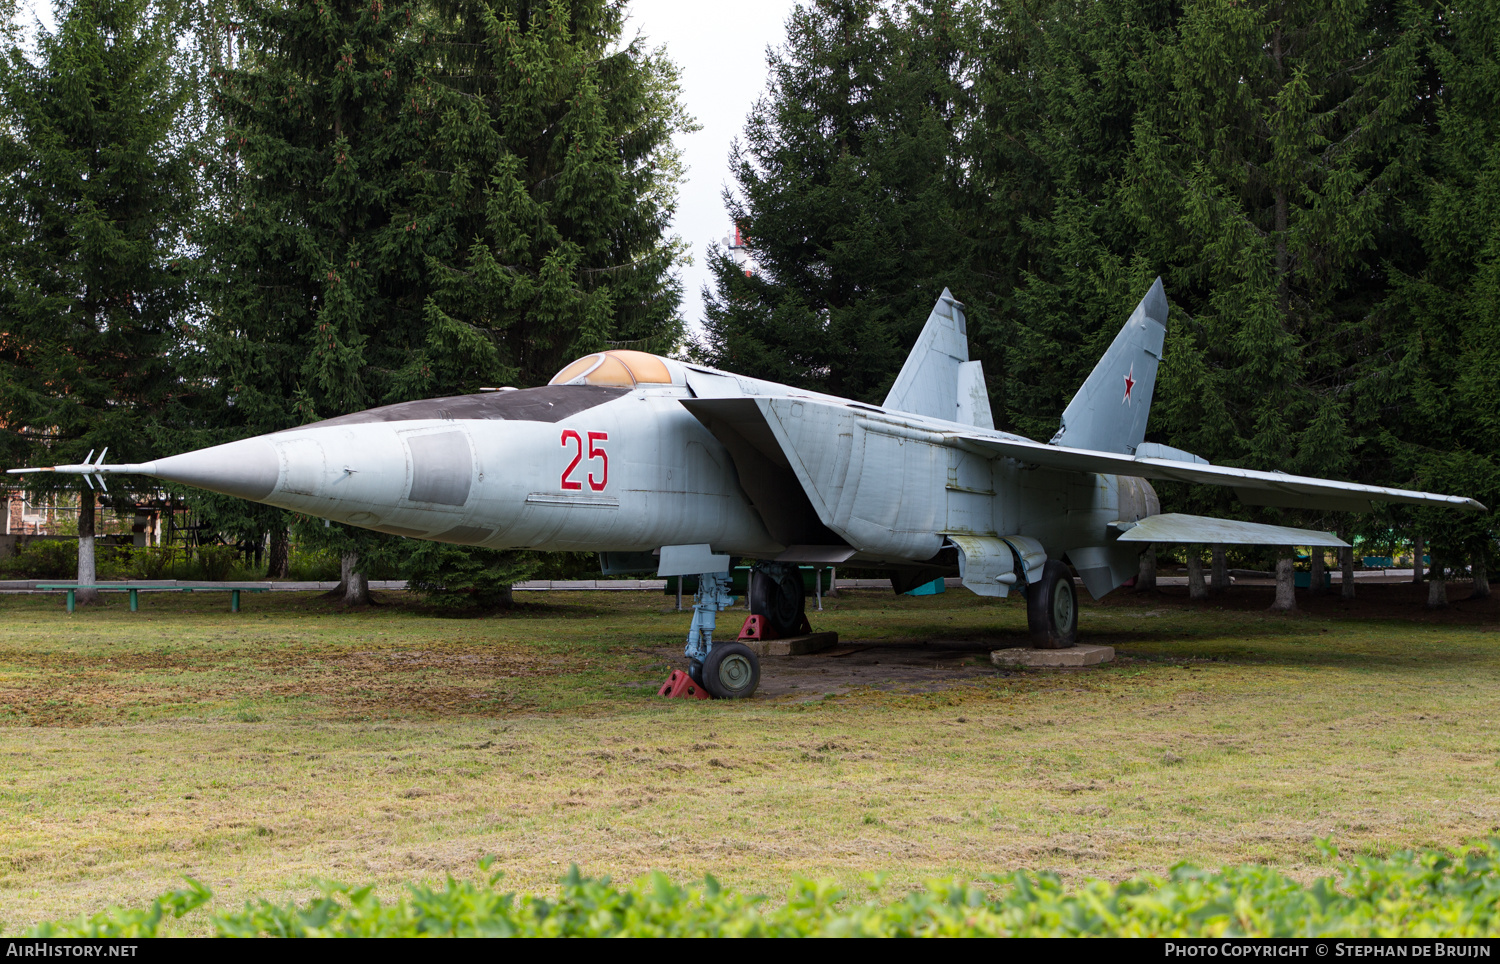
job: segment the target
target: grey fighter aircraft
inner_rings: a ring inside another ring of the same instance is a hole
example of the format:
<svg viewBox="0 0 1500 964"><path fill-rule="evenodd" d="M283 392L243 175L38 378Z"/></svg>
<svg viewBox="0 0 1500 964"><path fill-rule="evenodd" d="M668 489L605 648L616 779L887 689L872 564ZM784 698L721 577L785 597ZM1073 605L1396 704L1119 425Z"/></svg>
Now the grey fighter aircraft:
<svg viewBox="0 0 1500 964"><path fill-rule="evenodd" d="M1169 309L1158 278L1065 410L1058 433L1046 444L994 429L981 363L969 360L963 308L945 289L883 405L875 406L634 351L600 351L569 364L544 387L400 403L142 464L104 464L104 459L41 470L96 476L121 472L167 480L399 536L494 548L599 551L605 571L699 576L687 651L694 677L716 697L739 698L753 694L759 679L759 660L744 644L713 639L715 613L730 605L731 559L753 560L750 607L783 635L803 624L804 592L798 565L843 565L887 569L898 592L953 573L975 594L1004 597L1014 589L1024 592L1032 641L1039 647L1070 647L1077 634L1073 568L1096 599L1132 577L1145 544L1155 542L1343 546L1333 534L1162 512L1150 479L1228 486L1247 504L1359 511L1376 501L1485 509L1467 498L1213 465L1188 453L1144 440Z"/></svg>

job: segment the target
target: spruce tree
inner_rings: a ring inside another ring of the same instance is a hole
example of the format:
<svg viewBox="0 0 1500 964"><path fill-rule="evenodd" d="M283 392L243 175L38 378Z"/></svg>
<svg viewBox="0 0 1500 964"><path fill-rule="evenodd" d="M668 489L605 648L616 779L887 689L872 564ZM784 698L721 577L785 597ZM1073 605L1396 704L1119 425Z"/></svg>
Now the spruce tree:
<svg viewBox="0 0 1500 964"><path fill-rule="evenodd" d="M1382 304L1390 289L1382 264L1411 247L1410 233L1397 225L1396 204L1415 176L1421 147L1417 89L1422 30L1399 10L1365 1L1329 7L1315 2L1191 2L1148 59L1153 95L1136 115L1131 162L1117 198L1140 232L1139 256L1168 279L1174 309L1149 436L1227 464L1389 484L1410 481L1391 477L1389 458L1377 443L1382 416L1377 372L1385 345ZM1197 489L1173 497L1173 505L1330 529L1341 520L1326 513L1245 508L1232 504L1227 490Z"/></svg>
<svg viewBox="0 0 1500 964"><path fill-rule="evenodd" d="M820 0L797 8L788 20L786 45L769 55L770 88L752 112L730 161L739 192L725 195L731 219L746 233L761 273L749 277L720 250L710 256L716 290L707 294L706 338L698 353L710 364L778 381L877 402L887 391L939 294L946 286L967 303L971 326L981 325L986 312L985 289L974 279L974 223L978 207L958 149L970 113L965 75L972 69L965 42L970 25L965 8L945 0L884 6L871 0Z"/></svg>
<svg viewBox="0 0 1500 964"><path fill-rule="evenodd" d="M1010 344L1004 383L1005 423L1026 436L1046 440L1058 430L1061 412L1115 336L1132 306L1143 296L1162 267L1142 256L1143 231L1118 199L1132 153L1136 119L1157 93L1149 56L1169 38L1180 10L1168 0L1105 0L1085 5L1057 1L1040 7L1016 0L995 0L984 7L983 58L976 97L981 120L968 147L984 198L982 265L993 280L999 307L985 337Z"/></svg>
<svg viewBox="0 0 1500 964"><path fill-rule="evenodd" d="M421 251L412 259L392 245L414 192L409 173L421 124L408 104L419 61L421 30L413 4L249 0L241 5L243 41L239 58L217 69L216 105L220 114L217 204L207 209L202 234L211 267L203 286L212 311L201 333L200 444L271 432L369 407L385 400L389 373L404 363L400 345L421 327ZM246 507L234 500L197 496L216 528L224 530L282 530L287 523L278 511ZM304 526L305 541L373 561L388 541L364 530ZM348 581L351 602L368 601L358 578Z"/></svg>
<svg viewBox="0 0 1500 964"><path fill-rule="evenodd" d="M672 136L694 127L680 105L677 71L661 51L647 50L639 40L622 43L626 5L618 0L466 0L442 8L425 43L432 53L412 100L421 122L425 150L416 177L421 189L408 230L415 244L425 245L428 275L422 332L392 383L406 396L471 391L488 384L541 385L576 356L620 343L665 353L674 349L681 337L680 288L672 272L686 249L667 233L683 168Z"/></svg>
<svg viewBox="0 0 1500 964"><path fill-rule="evenodd" d="M221 267L207 339L214 377L238 434L263 433L380 404L544 381L575 356L621 340L669 351L678 338L678 292L670 274L681 248L665 235L680 170L670 137L689 125L676 101L676 75L665 59L634 44L620 46L623 6L594 0L542 3L479 0L435 5L300 1L285 5L252 1L247 6L247 55L223 76L226 207L210 236ZM362 529L313 526L300 529L304 541L328 545L366 565L396 565L412 547ZM529 564L514 554L444 546L423 551L418 582L440 581L445 557L468 579L474 557L519 579ZM345 566L350 601L364 601L357 567Z"/></svg>
<svg viewBox="0 0 1500 964"><path fill-rule="evenodd" d="M1474 3L1442 9L1432 24L1427 102L1433 111L1423 154L1427 164L1420 189L1404 211L1420 240L1421 262L1414 266L1398 263L1391 266L1395 290L1390 301L1396 376L1385 381L1390 410L1400 414L1390 421L1386 441L1398 469L1424 488L1473 496L1494 509L1500 504L1500 426L1495 401L1500 395L1500 13L1490 4ZM1423 509L1416 522L1432 548L1435 579L1440 579L1439 559L1473 566L1477 593L1487 592L1484 574L1495 560L1497 528L1494 515Z"/></svg>
<svg viewBox="0 0 1500 964"><path fill-rule="evenodd" d="M0 196L0 221L8 235L0 277L0 448L12 466L78 461L107 449L144 460L152 456L152 425L179 387L170 361L188 294L183 229L194 200L193 165L174 129L188 94L174 67L175 23L162 9L145 0L73 0L56 6L57 31L38 33L34 58L13 44L0 64L0 99L8 119L0 133L0 168L8 188ZM79 582L94 582L95 492L84 486L79 523ZM47 486L43 477L32 477L27 484ZM81 593L80 601L94 601L95 593Z"/></svg>

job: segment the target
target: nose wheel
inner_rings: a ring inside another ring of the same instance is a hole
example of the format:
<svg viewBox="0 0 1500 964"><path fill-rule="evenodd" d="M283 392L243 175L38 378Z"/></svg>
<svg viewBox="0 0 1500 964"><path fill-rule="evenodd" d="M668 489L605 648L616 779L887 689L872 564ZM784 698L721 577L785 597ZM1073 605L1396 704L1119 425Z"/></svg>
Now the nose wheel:
<svg viewBox="0 0 1500 964"><path fill-rule="evenodd" d="M711 694L720 699L740 699L749 697L756 691L760 678L759 657L744 644L734 642L715 644L702 664L703 685Z"/></svg>

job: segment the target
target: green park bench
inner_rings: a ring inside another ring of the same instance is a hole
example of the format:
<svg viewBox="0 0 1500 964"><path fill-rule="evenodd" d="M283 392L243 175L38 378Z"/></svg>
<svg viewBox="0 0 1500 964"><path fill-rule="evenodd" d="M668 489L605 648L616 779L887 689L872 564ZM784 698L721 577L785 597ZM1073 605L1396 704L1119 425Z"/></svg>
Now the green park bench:
<svg viewBox="0 0 1500 964"><path fill-rule="evenodd" d="M231 612L240 612L240 593L269 592L269 587L226 586L210 584L191 586L136 586L125 584L96 584L91 587L82 587L76 583L58 583L54 584L38 584L35 588L39 591L67 591L66 607L69 614L75 612L76 592L81 588L92 588L99 591L124 591L129 593L130 612L138 611L138 592L155 592L228 591L231 595Z"/></svg>

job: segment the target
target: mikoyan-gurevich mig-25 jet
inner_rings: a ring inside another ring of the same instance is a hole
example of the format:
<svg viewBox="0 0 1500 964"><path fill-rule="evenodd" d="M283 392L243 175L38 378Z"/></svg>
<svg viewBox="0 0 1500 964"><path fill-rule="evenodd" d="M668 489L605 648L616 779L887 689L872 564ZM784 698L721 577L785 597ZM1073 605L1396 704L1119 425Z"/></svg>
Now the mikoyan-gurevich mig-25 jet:
<svg viewBox="0 0 1500 964"><path fill-rule="evenodd" d="M882 406L871 405L635 351L610 349L577 359L542 387L399 403L142 464L104 465L104 458L50 470L97 477L116 472L154 477L399 536L484 547L598 551L606 574L652 571L661 576L697 575L698 585L686 652L695 679L717 698L749 697L759 683L759 658L743 643L713 640L716 613L731 605L731 559L751 560L750 607L785 636L805 625L802 564L888 569L898 593L955 573L973 593L1000 597L1022 590L1034 646L1071 647L1078 631L1072 567L1096 599L1134 576L1141 550L1152 542L1344 546L1330 533L1162 512L1151 479L1234 487L1240 500L1252 505L1362 511L1375 501L1485 509L1472 499L1214 465L1183 451L1144 441L1169 308L1158 278L1065 410L1057 434L1045 444L995 429L980 362L969 360L963 308L945 289Z"/></svg>

